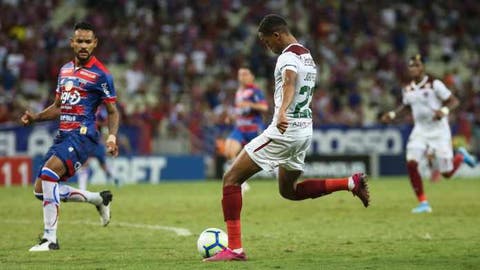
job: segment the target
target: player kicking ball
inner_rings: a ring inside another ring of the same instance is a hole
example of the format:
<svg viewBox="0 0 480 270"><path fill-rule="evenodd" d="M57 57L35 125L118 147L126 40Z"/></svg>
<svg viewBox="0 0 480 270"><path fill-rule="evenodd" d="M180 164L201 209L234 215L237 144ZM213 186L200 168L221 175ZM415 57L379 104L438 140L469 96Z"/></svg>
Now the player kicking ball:
<svg viewBox="0 0 480 270"><path fill-rule="evenodd" d="M54 142L45 157L45 161L38 175L34 189L35 196L43 202L44 233L39 243L31 248L30 251L47 251L60 249L57 237L57 228L59 216L60 201L69 202L88 202L95 206L100 215L102 225L106 226L110 220L110 204L112 200L112 195L111 191L93 192L81 190L60 183L72 176L92 154L99 142L99 134L95 124L95 113L100 103L104 103L108 113L108 126L109 134L106 144L108 153L114 156L119 155L116 140L119 122L119 116L116 107L116 99L112 76L99 60L91 54L98 43L93 26L87 23L77 23L74 28L74 33L70 43L75 55L74 60L67 63L60 70L54 103L36 115L27 110L21 118L22 124L27 125L42 121L60 119L59 130Z"/></svg>
<svg viewBox="0 0 480 270"><path fill-rule="evenodd" d="M247 259L241 240L241 229L240 216L242 204L241 184L258 172L262 170L272 171L278 169L278 178L280 194L287 199L296 201L319 197L341 190L346 190L359 197L365 207L369 206L369 194L365 176L362 172L342 179L309 179L297 182L303 171L305 155L311 143L312 131L312 113L309 107L316 78L317 69L309 50L297 42L296 38L291 34L284 19L277 15L268 15L262 19L258 31L260 40L273 52L279 55L274 72L275 82L275 90L274 97L275 109L272 122L264 132L247 144L236 158L231 167L225 174L223 178L223 188L222 209L227 228L228 240L228 248L205 260L209 262L216 261L243 261Z"/></svg>
<svg viewBox="0 0 480 270"><path fill-rule="evenodd" d="M412 112L414 123L414 127L409 137L406 148L407 168L411 184L419 202L418 206L412 209L412 213L428 213L432 212L432 208L429 203L425 194L421 175L419 171L419 163L424 157L427 150L434 154L436 166L444 178L451 178L463 162L472 167L476 164L475 158L468 153L465 148L459 148L457 153L454 155L452 146L451 133L448 118L449 112L458 106L459 101L444 84L443 82L430 76L425 73L424 62L420 54L410 58L408 65L409 74L412 80L403 90L403 104L395 110L382 115L382 121L386 123L392 122L395 118L408 112Z"/></svg>

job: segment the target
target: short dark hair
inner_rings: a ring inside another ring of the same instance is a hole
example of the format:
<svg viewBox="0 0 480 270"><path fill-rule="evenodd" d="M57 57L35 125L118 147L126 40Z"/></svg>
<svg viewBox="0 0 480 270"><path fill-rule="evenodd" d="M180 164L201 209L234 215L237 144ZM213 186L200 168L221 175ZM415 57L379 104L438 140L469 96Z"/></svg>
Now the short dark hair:
<svg viewBox="0 0 480 270"><path fill-rule="evenodd" d="M76 23L74 27L74 31L81 29L82 30L88 30L92 31L95 36L95 29L93 25L87 22L83 21L81 22Z"/></svg>
<svg viewBox="0 0 480 270"><path fill-rule="evenodd" d="M288 27L286 20L282 17L278 15L274 14L269 14L264 17L260 23L258 30L258 32L259 32L265 35L270 35L274 33L275 32L289 32Z"/></svg>

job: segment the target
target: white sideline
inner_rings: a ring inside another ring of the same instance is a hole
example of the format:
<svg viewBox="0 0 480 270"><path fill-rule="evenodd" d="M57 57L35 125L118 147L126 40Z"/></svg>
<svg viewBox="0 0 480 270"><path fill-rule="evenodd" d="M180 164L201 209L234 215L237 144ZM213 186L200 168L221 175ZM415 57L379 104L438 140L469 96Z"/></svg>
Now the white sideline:
<svg viewBox="0 0 480 270"><path fill-rule="evenodd" d="M136 223L122 222L114 221L107 226L113 226L144 229L157 230L162 230L171 231L180 236L189 236L193 234L187 229L176 227L157 225L144 224L140 223ZM41 221L25 220L0 220L0 223L19 224L28 224L41 223ZM100 226L100 222L86 221L62 221L60 222L65 224L82 225L89 225Z"/></svg>

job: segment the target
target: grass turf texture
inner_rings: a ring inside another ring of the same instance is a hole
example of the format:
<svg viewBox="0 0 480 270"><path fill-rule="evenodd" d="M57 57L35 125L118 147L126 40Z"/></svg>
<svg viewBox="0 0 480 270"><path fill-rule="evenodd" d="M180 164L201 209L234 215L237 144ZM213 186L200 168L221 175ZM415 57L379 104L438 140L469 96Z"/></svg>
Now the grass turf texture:
<svg viewBox="0 0 480 270"><path fill-rule="evenodd" d="M360 201L347 192L339 192L319 199L294 202L282 199L278 193L276 181L251 181L252 190L247 193L244 199L242 215L244 248L249 258L248 262L203 263L196 249L196 241L199 233L210 226L225 229L220 205L221 195L220 182L214 181L191 183L168 183L157 185L138 185L113 188L112 222L107 228L101 227L94 206L84 203L62 203L58 234L61 250L45 253L31 253L27 250L37 242L36 238L43 230L41 203L33 197L32 188L0 188L0 225L1 229L0 254L0 269L474 269L480 266L480 180L457 179L436 184L424 183L433 210L431 214L414 215L409 212L417 204L407 178L389 178L381 181L376 180L370 181L372 204L368 209L364 209ZM194 234L188 236L180 236L171 231L120 226L119 222L187 228ZM91 190L99 190L103 187L91 186Z"/></svg>

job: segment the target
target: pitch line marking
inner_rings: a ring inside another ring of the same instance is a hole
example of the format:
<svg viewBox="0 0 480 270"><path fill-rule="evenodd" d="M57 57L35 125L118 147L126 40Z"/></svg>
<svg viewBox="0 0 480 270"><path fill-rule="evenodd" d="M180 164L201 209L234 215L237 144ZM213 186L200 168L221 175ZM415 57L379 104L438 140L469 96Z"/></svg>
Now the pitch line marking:
<svg viewBox="0 0 480 270"><path fill-rule="evenodd" d="M192 235L189 229L169 226L157 225L137 223L123 222L114 221L107 226L134 228L143 229L158 230L162 230L171 231L180 236L188 236ZM86 221L62 221L61 223L67 224L80 225L89 225L100 226L100 222ZM39 221L27 220L1 220L0 223L19 224L33 224Z"/></svg>

